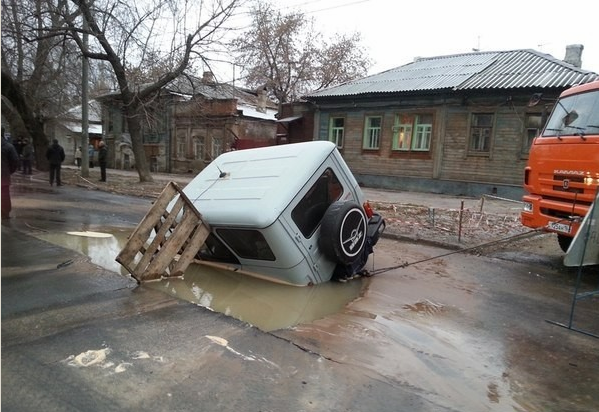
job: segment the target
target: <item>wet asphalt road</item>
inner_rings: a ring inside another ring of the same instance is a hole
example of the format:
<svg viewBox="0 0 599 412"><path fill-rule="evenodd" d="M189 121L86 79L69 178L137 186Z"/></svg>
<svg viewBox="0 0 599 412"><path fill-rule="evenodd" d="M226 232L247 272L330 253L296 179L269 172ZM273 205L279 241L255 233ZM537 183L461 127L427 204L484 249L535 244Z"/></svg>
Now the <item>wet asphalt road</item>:
<svg viewBox="0 0 599 412"><path fill-rule="evenodd" d="M482 257L457 255L385 273L366 281L363 295L340 313L309 324L267 333L242 322L136 284L132 279L91 264L87 257L36 239L36 232L98 230L107 225L133 229L149 208L152 201L72 187L51 188L36 182L14 188L15 218L2 222L2 409L8 411L105 411L109 410L202 411L588 411L599 409L599 340L549 324L546 319L568 321L573 273ZM376 267L386 267L443 253L439 249L384 240L377 246ZM578 309L577 324L586 330L599 331L599 314L596 297ZM598 284L592 276L585 286Z"/></svg>

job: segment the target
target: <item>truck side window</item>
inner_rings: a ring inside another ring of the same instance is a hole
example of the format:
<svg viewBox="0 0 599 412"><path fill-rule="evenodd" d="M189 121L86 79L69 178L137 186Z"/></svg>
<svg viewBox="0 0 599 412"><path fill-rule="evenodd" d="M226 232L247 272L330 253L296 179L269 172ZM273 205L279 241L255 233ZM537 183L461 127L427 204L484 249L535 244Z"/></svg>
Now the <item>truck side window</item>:
<svg viewBox="0 0 599 412"><path fill-rule="evenodd" d="M247 259L275 261L275 257L263 234L257 230L249 229L230 229L220 228L215 231L223 240L239 257Z"/></svg>
<svg viewBox="0 0 599 412"><path fill-rule="evenodd" d="M219 261L229 263L239 264L240 262L222 242L221 240L216 237L213 233L209 233L208 237L198 253L197 257L201 260L215 261Z"/></svg>
<svg viewBox="0 0 599 412"><path fill-rule="evenodd" d="M291 214L293 220L305 237L308 238L313 234L329 206L334 202L340 198L343 192L343 188L340 182L332 170L328 167L300 201Z"/></svg>

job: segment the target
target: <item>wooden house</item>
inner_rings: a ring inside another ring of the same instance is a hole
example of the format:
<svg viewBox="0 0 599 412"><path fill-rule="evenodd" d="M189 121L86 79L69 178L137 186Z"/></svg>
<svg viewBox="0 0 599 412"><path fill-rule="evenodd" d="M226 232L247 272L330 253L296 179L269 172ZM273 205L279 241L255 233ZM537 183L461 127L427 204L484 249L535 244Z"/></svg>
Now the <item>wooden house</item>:
<svg viewBox="0 0 599 412"><path fill-rule="evenodd" d="M50 141L56 138L65 151L65 164L75 164L75 160L74 155L77 148L84 146L82 140L82 104L70 109L62 115L54 119L48 120L45 125L45 131ZM97 143L102 139L103 132L101 115L102 111L101 104L96 100L91 100L88 105L88 140L90 145L97 147Z"/></svg>
<svg viewBox="0 0 599 412"><path fill-rule="evenodd" d="M241 148L271 145L276 143L276 121L277 105L268 100L264 91L251 91L215 81L211 73L207 72L202 78L187 76L181 76L167 85L153 101L145 107L146 118L143 124L143 141L145 152L151 171L174 173L197 173L221 153ZM104 103L103 113L104 135L109 147L109 167L124 169L133 168L135 164L126 122L122 115L121 104L116 93L97 98Z"/></svg>
<svg viewBox="0 0 599 412"><path fill-rule="evenodd" d="M303 126L313 132L314 139L335 142L358 181L365 186L382 188L475 196L490 194L519 200L523 192L521 187L531 141L540 129L560 92L574 85L598 79L599 75L532 49L492 52L478 52L418 59L408 64L338 86L314 92L305 97L313 109L313 123ZM537 105L530 104L532 95L542 96ZM288 109L293 119L293 109ZM298 104L302 109L306 102Z"/></svg>

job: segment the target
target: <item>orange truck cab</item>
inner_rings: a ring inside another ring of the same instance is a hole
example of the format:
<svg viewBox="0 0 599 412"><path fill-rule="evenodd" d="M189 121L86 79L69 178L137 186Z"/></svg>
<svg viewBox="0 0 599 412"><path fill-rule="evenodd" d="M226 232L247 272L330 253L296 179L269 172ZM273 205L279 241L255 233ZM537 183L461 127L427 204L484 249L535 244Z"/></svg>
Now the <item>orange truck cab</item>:
<svg viewBox="0 0 599 412"><path fill-rule="evenodd" d="M525 208L521 213L521 221L523 225L533 228L540 228L557 234L559 245L566 252L595 198L599 185L599 80L589 83L573 87L563 92L557 100L541 134L535 138L530 149L529 158L524 177L524 188L527 193L523 198Z"/></svg>

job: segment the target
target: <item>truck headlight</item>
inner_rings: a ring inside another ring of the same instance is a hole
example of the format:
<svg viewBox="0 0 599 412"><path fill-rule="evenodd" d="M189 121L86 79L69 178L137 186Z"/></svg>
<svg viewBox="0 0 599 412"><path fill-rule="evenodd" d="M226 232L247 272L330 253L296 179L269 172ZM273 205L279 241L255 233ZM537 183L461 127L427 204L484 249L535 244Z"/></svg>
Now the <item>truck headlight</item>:
<svg viewBox="0 0 599 412"><path fill-rule="evenodd" d="M533 211L533 207L532 203L528 202L524 202L523 209L526 212L531 212Z"/></svg>

